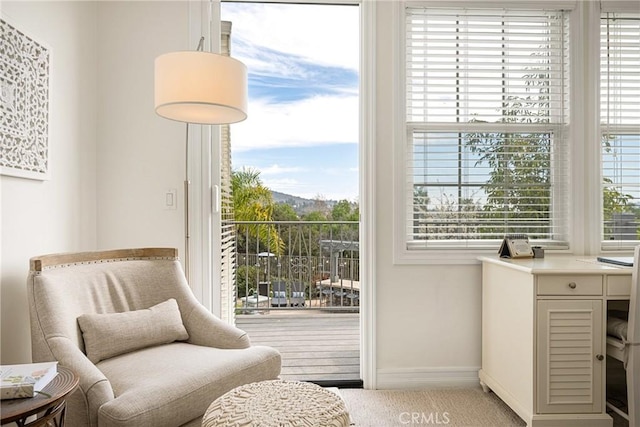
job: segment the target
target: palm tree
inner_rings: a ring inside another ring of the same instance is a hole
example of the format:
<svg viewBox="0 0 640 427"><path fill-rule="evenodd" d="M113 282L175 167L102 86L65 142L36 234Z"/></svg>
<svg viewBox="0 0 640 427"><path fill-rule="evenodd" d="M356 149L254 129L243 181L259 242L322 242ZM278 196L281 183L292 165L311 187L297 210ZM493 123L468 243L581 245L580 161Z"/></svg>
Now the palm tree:
<svg viewBox="0 0 640 427"><path fill-rule="evenodd" d="M274 203L271 191L262 184L259 171L251 168L243 168L241 171L232 171L232 193L234 217L236 221L257 221L268 222L273 221ZM281 255L285 244L279 236L276 228L272 225L250 224L238 224L239 244L249 244L249 239L257 239L261 247L265 248L270 252Z"/></svg>

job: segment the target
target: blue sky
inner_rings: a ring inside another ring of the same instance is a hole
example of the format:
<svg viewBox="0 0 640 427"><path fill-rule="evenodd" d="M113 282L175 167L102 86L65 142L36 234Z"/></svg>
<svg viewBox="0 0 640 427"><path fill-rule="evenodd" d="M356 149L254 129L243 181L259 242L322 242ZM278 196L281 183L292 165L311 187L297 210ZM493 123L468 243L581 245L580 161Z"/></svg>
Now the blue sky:
<svg viewBox="0 0 640 427"><path fill-rule="evenodd" d="M359 18L358 8L353 6L335 6L234 3L222 2L222 19L232 22L231 52L233 56L246 64L249 72L249 108L247 121L231 125L232 162L234 169L249 167L260 170L263 183L273 190L309 198L358 200L358 100Z"/></svg>

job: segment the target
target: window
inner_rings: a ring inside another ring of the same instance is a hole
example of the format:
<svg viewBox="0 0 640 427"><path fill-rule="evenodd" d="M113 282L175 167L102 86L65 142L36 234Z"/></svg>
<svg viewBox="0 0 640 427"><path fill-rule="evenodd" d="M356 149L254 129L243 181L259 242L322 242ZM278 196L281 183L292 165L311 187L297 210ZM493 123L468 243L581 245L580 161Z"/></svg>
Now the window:
<svg viewBox="0 0 640 427"><path fill-rule="evenodd" d="M603 200L602 225L603 240L602 249L629 249L640 243L640 88L640 14L611 13L603 13L601 18L600 75L600 116Z"/></svg>
<svg viewBox="0 0 640 427"><path fill-rule="evenodd" d="M428 249L496 249L504 234L527 233L531 240L546 247L567 248L569 244L568 204L569 28L567 13L559 11L491 9L487 10L459 9L452 10L408 7L406 11L405 34L406 142L404 148L405 249L409 251Z"/></svg>

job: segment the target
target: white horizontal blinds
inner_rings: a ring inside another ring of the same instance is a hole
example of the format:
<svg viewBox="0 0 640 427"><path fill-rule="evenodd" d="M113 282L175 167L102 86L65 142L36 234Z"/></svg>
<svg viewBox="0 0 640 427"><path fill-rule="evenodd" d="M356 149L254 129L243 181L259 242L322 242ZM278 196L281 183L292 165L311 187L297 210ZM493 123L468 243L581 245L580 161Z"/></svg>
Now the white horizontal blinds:
<svg viewBox="0 0 640 427"><path fill-rule="evenodd" d="M568 179L566 126L568 122L568 19L563 12L491 9L487 10L450 10L408 7L406 15L406 36L407 208L407 237L409 249L436 247L495 247L495 241L510 233L527 233L531 239L546 245L567 246L567 228L566 186Z"/></svg>
<svg viewBox="0 0 640 427"><path fill-rule="evenodd" d="M640 13L604 13L601 18L600 107L602 142L603 205L603 249L630 249L640 242L640 69Z"/></svg>

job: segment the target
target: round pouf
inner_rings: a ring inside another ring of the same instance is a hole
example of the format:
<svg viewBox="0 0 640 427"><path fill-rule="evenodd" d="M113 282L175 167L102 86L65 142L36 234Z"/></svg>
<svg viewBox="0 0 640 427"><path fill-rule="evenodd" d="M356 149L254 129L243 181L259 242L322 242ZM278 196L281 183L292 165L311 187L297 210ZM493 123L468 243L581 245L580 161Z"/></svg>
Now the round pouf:
<svg viewBox="0 0 640 427"><path fill-rule="evenodd" d="M266 427L275 426L326 426L345 427L350 425L350 419L343 401L338 395L315 384L296 381L273 380L251 383L235 388L217 399L211 404L204 415L202 423L202 427L227 426L262 426Z"/></svg>

